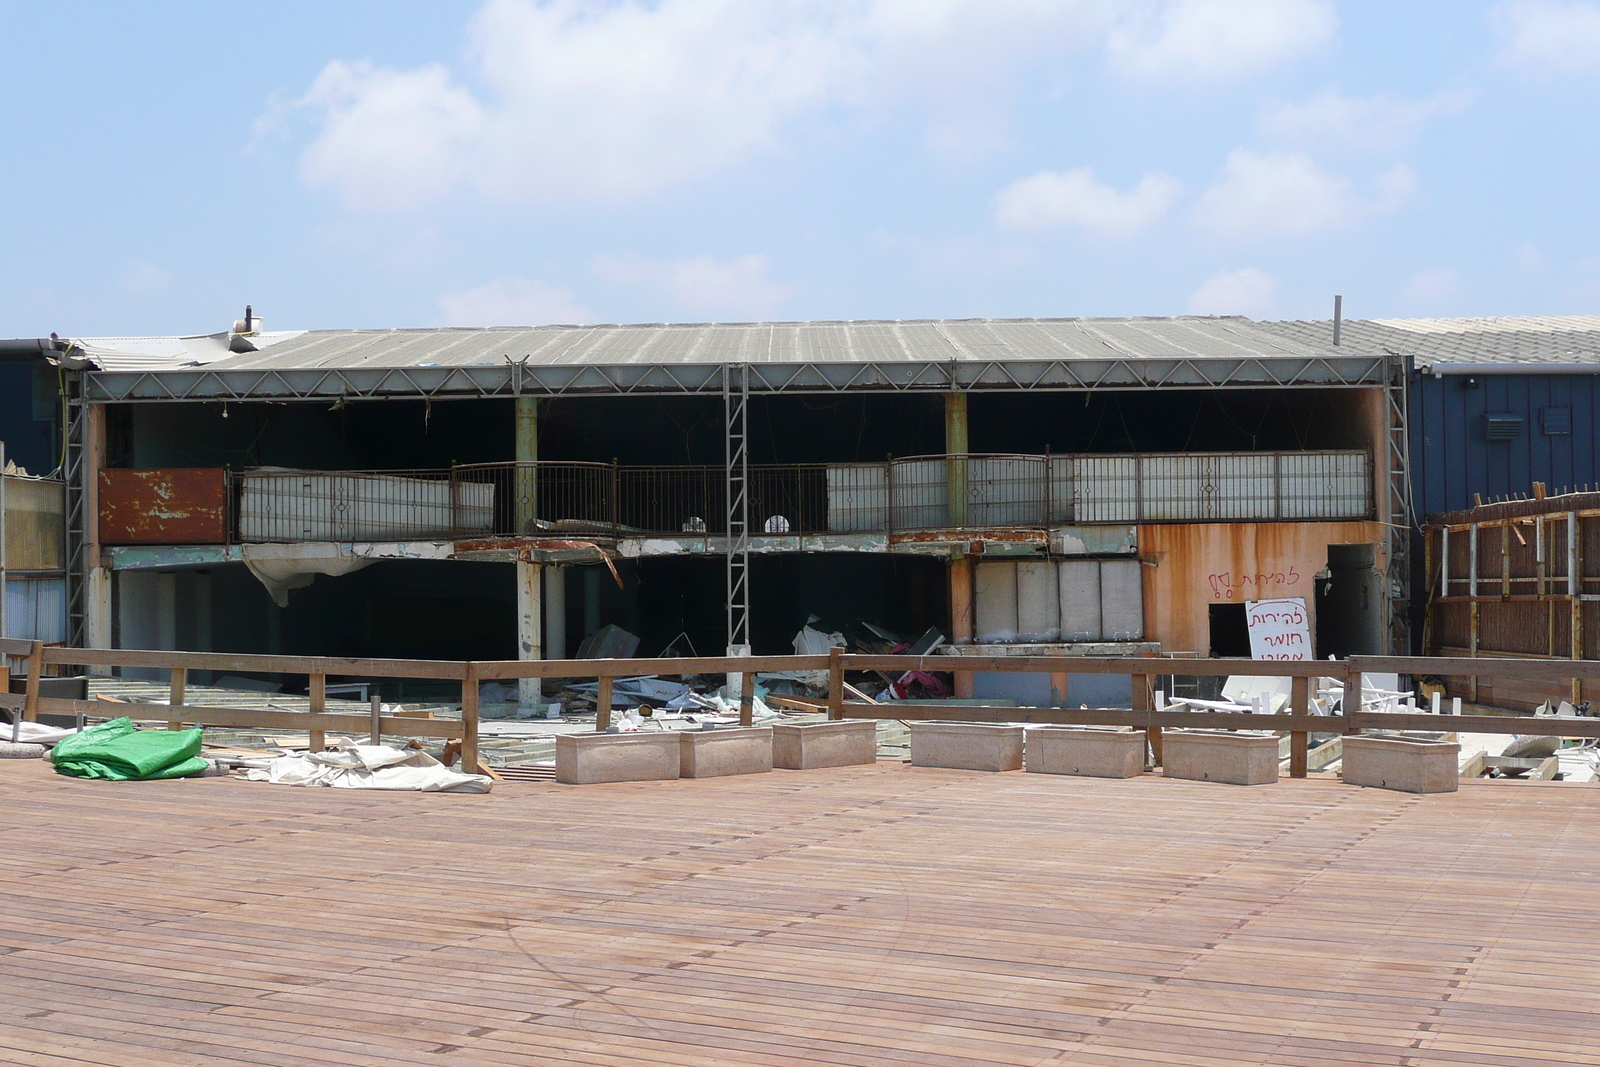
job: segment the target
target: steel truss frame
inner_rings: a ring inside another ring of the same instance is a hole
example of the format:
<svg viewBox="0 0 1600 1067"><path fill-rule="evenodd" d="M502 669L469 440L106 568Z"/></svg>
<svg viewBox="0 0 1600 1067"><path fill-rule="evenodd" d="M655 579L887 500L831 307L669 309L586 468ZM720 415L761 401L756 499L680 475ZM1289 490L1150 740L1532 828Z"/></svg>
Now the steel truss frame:
<svg viewBox="0 0 1600 1067"><path fill-rule="evenodd" d="M86 594L89 561L86 555L86 489L84 481L87 409L84 375L82 371L65 371L62 378L62 401L65 411L64 456L62 475L65 486L66 503L65 530L65 574L68 623L67 630L68 644L73 647L84 647L86 640Z"/></svg>
<svg viewBox="0 0 1600 1067"><path fill-rule="evenodd" d="M220 370L189 368L149 371L89 372L86 397L93 402L137 402L423 398L469 398L614 394L719 394L729 364L532 365L516 360L496 365L459 367L349 368ZM742 364L750 393L906 392L964 390L1133 390L1195 388L1369 387L1390 383L1386 357L1348 357L1172 358L1037 360L975 360L930 362Z"/></svg>
<svg viewBox="0 0 1600 1067"><path fill-rule="evenodd" d="M1385 389L1387 412L1387 437L1386 444L1389 526L1386 592L1392 654L1405 656L1412 655L1410 618L1412 539L1417 529L1413 504L1409 448L1409 387L1412 365L1411 357L1392 354L1388 358L1388 379Z"/></svg>
<svg viewBox="0 0 1600 1067"><path fill-rule="evenodd" d="M732 654L735 647L750 645L749 612L750 604L749 571L750 543L748 487L749 480L748 433L749 375L747 365L724 365L722 377L722 388L725 416L725 471L727 514L726 595L728 653Z"/></svg>

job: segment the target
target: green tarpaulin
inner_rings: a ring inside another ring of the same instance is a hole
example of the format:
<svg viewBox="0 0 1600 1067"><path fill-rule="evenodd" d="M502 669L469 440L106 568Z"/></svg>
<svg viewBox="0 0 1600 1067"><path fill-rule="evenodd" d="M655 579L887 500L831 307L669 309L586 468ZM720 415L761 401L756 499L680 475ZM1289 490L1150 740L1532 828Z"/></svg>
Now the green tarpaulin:
<svg viewBox="0 0 1600 1067"><path fill-rule="evenodd" d="M202 730L137 730L128 718L123 717L92 727L58 742L50 755L58 773L77 777L121 781L177 778L200 774L208 767L207 761L198 757L202 742Z"/></svg>

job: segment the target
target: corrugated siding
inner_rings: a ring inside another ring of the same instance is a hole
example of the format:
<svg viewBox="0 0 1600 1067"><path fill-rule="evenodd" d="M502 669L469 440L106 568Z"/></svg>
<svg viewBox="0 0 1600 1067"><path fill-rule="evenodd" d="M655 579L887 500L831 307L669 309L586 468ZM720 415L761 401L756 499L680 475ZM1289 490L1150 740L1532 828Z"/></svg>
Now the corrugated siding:
<svg viewBox="0 0 1600 1067"><path fill-rule="evenodd" d="M27 578L10 578L5 582L6 610L5 637L59 644L66 641L66 584L64 578Z"/></svg>
<svg viewBox="0 0 1600 1067"><path fill-rule="evenodd" d="M1530 493L1533 481L1544 481L1551 490L1600 482L1600 438L1595 429L1600 407L1600 375L1592 374L1486 375L1475 378L1478 388L1467 388L1468 378L1458 375L1415 377L1411 394L1411 446L1416 508L1424 515L1472 507L1474 492L1485 498ZM1518 415L1525 421L1522 436L1510 441L1487 441L1483 421L1490 412ZM1569 408L1572 433L1546 435L1541 412L1548 407Z"/></svg>

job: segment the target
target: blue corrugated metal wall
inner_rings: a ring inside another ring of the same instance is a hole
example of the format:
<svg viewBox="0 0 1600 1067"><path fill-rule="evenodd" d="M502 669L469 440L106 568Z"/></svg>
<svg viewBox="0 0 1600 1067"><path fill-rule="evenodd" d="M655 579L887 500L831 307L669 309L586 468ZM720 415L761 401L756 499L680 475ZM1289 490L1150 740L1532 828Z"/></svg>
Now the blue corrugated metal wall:
<svg viewBox="0 0 1600 1067"><path fill-rule="evenodd" d="M1460 375L1412 377L1410 418L1414 504L1420 516L1470 507L1476 492L1486 501L1493 497L1531 493L1532 482L1544 481L1552 493L1571 486L1600 483L1600 439L1595 418L1600 409L1600 374L1538 375L1492 374L1470 378ZM1522 432L1513 440L1487 440L1484 416L1505 413L1523 418ZM1570 434L1546 434L1542 416L1545 408L1570 408Z"/></svg>

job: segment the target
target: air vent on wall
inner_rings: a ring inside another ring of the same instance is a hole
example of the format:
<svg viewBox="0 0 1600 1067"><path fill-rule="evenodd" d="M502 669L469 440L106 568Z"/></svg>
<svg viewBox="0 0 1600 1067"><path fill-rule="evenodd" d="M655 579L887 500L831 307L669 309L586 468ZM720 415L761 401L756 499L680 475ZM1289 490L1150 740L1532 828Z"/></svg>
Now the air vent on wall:
<svg viewBox="0 0 1600 1067"><path fill-rule="evenodd" d="M1566 406L1545 407L1541 411L1541 422L1543 433L1548 436L1571 435L1572 429L1571 408Z"/></svg>
<svg viewBox="0 0 1600 1067"><path fill-rule="evenodd" d="M1485 439L1491 441L1509 441L1519 438L1523 432L1524 419L1519 415L1490 413L1485 415Z"/></svg>

